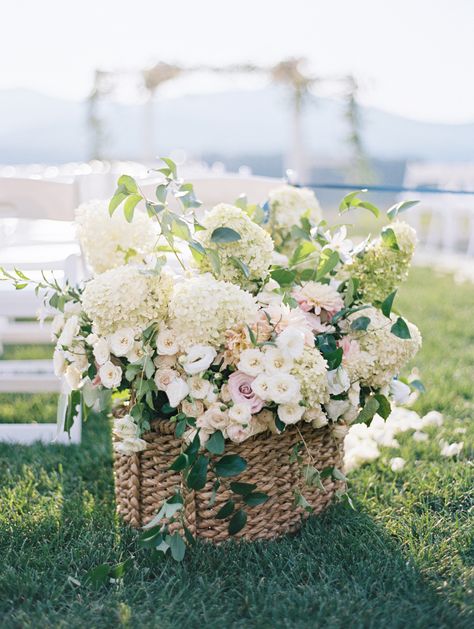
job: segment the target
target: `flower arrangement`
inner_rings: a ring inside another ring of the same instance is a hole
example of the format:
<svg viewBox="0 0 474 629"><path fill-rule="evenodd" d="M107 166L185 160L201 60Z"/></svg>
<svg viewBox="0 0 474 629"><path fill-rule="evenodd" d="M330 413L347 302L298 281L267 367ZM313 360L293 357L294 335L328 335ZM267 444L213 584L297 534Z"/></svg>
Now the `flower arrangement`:
<svg viewBox="0 0 474 629"><path fill-rule="evenodd" d="M156 200L146 199L132 177L122 176L105 215L103 205L89 205L78 212L79 232L93 276L80 287L61 286L54 280L43 280L37 285L48 292L48 305L56 311L53 326L55 371L71 389L63 426L68 431L79 408L103 407L108 394L118 395L126 410L113 421L114 447L121 455L131 456L146 449L145 435L156 419L174 426L175 435L182 440L182 451L171 467L182 474L183 481L190 489L201 490L211 467L217 479L212 490L218 492L225 479L246 469L245 459L225 451L265 431L278 437L290 427L328 428L341 440L352 422L369 422L376 413L387 418L400 370L413 358L422 343L418 329L392 310L398 284L405 278L416 243L415 231L396 217L409 204L399 204L388 211L391 221L379 237L356 246L348 239L345 226L333 233L325 227L317 200L311 192L286 186L274 191L263 207L247 206L241 197L237 206L220 204L202 217L192 186L179 179L173 161L164 159L163 182L156 188ZM183 502L179 492L169 499L147 527L160 550L181 558L185 541L172 526L182 512ZM340 213L362 206L378 215L378 209L352 192L341 202ZM236 487L249 507L261 504L269 498L249 485L249 491ZM245 525L246 515L241 509L230 519L229 530L235 534ZM20 289L31 281L22 272L2 273ZM319 470L301 471L311 483L323 473L341 475L340 470ZM167 201L171 194L181 201L182 212L171 211ZM101 253L94 251L94 230L102 235ZM179 262L180 274L167 269L170 256ZM275 264L274 248L287 256L283 264ZM234 507L227 502L224 510L230 517ZM306 508L301 495L296 495L296 504Z"/></svg>

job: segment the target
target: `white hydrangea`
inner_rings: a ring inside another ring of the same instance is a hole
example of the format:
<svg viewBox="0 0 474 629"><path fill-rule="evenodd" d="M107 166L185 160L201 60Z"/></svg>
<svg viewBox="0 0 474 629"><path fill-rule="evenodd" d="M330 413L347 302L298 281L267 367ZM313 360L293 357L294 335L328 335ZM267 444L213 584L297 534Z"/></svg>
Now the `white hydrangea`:
<svg viewBox="0 0 474 629"><path fill-rule="evenodd" d="M412 256L418 242L417 234L414 228L404 221L395 221L389 225L394 231L398 245L401 251Z"/></svg>
<svg viewBox="0 0 474 629"><path fill-rule="evenodd" d="M317 349L306 347L301 357L296 361L291 372L299 382L302 396L308 407L316 407L320 404L326 402L329 398L327 374L327 363Z"/></svg>
<svg viewBox="0 0 474 629"><path fill-rule="evenodd" d="M361 383L374 388L379 388L390 384L392 379L414 356L421 346L421 336L419 330L414 324L407 322L411 337L407 339L399 338L390 331L395 319L393 314L390 319L384 316L380 310L371 307L363 310L363 315L371 319L366 331L354 332L355 337L358 341L360 350L367 353L371 359L365 362L366 373L360 373ZM349 322L359 317L361 313L354 313L347 318Z"/></svg>
<svg viewBox="0 0 474 629"><path fill-rule="evenodd" d="M147 274L143 268L127 265L106 271L88 282L85 287L82 297L83 308L88 317L92 320L95 332L101 336L113 333L122 328L136 328L143 329L153 321L161 321L167 316L167 305L173 289L173 277L164 270L159 274Z"/></svg>
<svg viewBox="0 0 474 629"><path fill-rule="evenodd" d="M287 185L285 185L272 190L269 195L270 214L270 224L277 228L282 228L289 231L293 225L298 225L302 216L308 212L308 216L314 223L318 223L322 217L321 209L318 201L312 190L305 188L298 188Z"/></svg>
<svg viewBox="0 0 474 629"><path fill-rule="evenodd" d="M217 251L220 259L220 270L216 277L248 288L249 282L235 260L240 260L248 269L250 280L260 280L265 278L272 263L273 242L268 233L251 220L245 212L235 206L227 204L219 204L208 213L202 222L206 229L197 233L196 238L203 246ZM211 241L212 232L219 227L226 227L238 232L241 238L234 242L218 244ZM201 271L210 271L211 269L208 258L204 257L200 265Z"/></svg>
<svg viewBox="0 0 474 629"><path fill-rule="evenodd" d="M123 265L130 259L133 263L141 262L145 256L152 252L157 242L158 236L157 226L143 211L136 211L132 223L127 222L122 211L118 209L111 217L108 208L108 201L94 200L80 205L76 212L76 219L78 236L88 264L94 273L102 273L107 270Z"/></svg>
<svg viewBox="0 0 474 629"><path fill-rule="evenodd" d="M217 347L224 343L226 331L237 325L250 325L256 322L258 315L258 310L255 300L251 294L230 283L217 280L209 274L198 276L186 279L177 285L169 305L170 325L184 350L195 344L207 344Z"/></svg>

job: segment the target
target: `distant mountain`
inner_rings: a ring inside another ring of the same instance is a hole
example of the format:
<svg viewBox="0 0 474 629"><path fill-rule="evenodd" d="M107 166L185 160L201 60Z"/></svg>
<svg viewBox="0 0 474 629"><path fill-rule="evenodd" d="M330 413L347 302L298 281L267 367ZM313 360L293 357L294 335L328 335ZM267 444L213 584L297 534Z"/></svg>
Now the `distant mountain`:
<svg viewBox="0 0 474 629"><path fill-rule="evenodd" d="M212 153L223 155L277 155L285 152L288 143L290 114L287 93L278 88L193 95L157 100L154 107L155 154L165 154L180 147L195 156ZM87 103L63 100L27 90L0 90L0 163L59 162L89 159L91 139L87 123ZM474 123L455 125L426 123L397 116L372 108L362 108L363 138L368 154L377 159L417 159L447 161L474 161ZM341 102L329 99L320 99L307 107L304 124L308 152L315 158L341 159L347 154L346 138L349 132ZM104 102L99 109L104 120L107 143L107 157L118 159L141 159L144 134L144 109L142 105Z"/></svg>

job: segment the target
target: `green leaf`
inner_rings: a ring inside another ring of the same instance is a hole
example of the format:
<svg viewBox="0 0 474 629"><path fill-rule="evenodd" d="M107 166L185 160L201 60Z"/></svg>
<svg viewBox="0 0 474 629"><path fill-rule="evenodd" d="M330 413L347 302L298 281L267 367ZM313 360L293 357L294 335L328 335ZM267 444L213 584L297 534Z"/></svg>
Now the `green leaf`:
<svg viewBox="0 0 474 629"><path fill-rule="evenodd" d="M188 226L185 221L178 218L173 218L171 225L171 233L178 238L179 238L188 242L192 240L191 233Z"/></svg>
<svg viewBox="0 0 474 629"><path fill-rule="evenodd" d="M121 191L117 191L112 198L109 203L109 212L110 216L112 216L114 212L120 205L128 196L128 193L126 192Z"/></svg>
<svg viewBox="0 0 474 629"><path fill-rule="evenodd" d="M361 189L361 190L349 193L343 199L339 207L339 212L343 213L353 208L361 208L369 210L376 217L378 217L380 213L379 209L374 205L369 202L359 199L357 195L361 193L367 192L367 189Z"/></svg>
<svg viewBox="0 0 474 629"><path fill-rule="evenodd" d="M172 470L177 471L181 471L187 467L189 462L189 459L186 453L181 453L174 461L170 467L169 469Z"/></svg>
<svg viewBox="0 0 474 629"><path fill-rule="evenodd" d="M214 229L211 235L211 242L218 244L225 244L235 242L241 239L241 235L236 231L230 228L226 227L219 227Z"/></svg>
<svg viewBox="0 0 474 629"><path fill-rule="evenodd" d="M377 412L379 407L379 402L373 397L369 397L366 402L363 408L360 412L356 420L356 423L368 423L374 416Z"/></svg>
<svg viewBox="0 0 474 629"><path fill-rule="evenodd" d="M182 561L185 555L186 549L185 543L179 534L180 533L176 532L171 535L166 537L166 542L169 546L171 554L174 560L178 562Z"/></svg>
<svg viewBox="0 0 474 629"><path fill-rule="evenodd" d="M391 412L391 405L388 399L383 394L377 394L374 396L379 405L377 412L379 415L385 419L387 419Z"/></svg>
<svg viewBox="0 0 474 629"><path fill-rule="evenodd" d="M332 471L332 474L335 479L340 481L344 481L346 482L348 481L347 477L343 474L344 473L337 468L335 466Z"/></svg>
<svg viewBox="0 0 474 629"><path fill-rule="evenodd" d="M343 356L343 348L339 347L333 352L325 354L324 357L327 362L328 366L328 370L333 370L338 368L341 364Z"/></svg>
<svg viewBox="0 0 474 629"><path fill-rule="evenodd" d="M206 254L208 258L211 268L215 276L219 276L221 271L221 267L220 258L217 251L210 249L206 249Z"/></svg>
<svg viewBox="0 0 474 629"><path fill-rule="evenodd" d="M245 194L241 194L235 202L234 205L244 211L246 211L248 203L247 202L247 198Z"/></svg>
<svg viewBox="0 0 474 629"><path fill-rule="evenodd" d="M225 447L225 441L223 435L221 431L217 431L212 434L208 440L205 445L206 449L212 454L219 455L223 454Z"/></svg>
<svg viewBox="0 0 474 629"><path fill-rule="evenodd" d="M392 220L400 213L405 211L409 209L419 203L419 200L414 200L410 201L403 201L396 204L390 207L387 211L387 216Z"/></svg>
<svg viewBox="0 0 474 629"><path fill-rule="evenodd" d="M104 584L109 582L110 576L111 567L107 564L100 564L89 571L86 576L86 583L96 588Z"/></svg>
<svg viewBox="0 0 474 629"><path fill-rule="evenodd" d="M165 157L160 157L160 158L167 166L174 178L178 177L177 176L177 167L175 163L172 159Z"/></svg>
<svg viewBox="0 0 474 629"><path fill-rule="evenodd" d="M340 258L338 252L327 250L324 252L325 256L321 258L317 271L316 276L316 281L320 280L334 269L339 262ZM328 256L328 252L330 251Z"/></svg>
<svg viewBox="0 0 474 629"><path fill-rule="evenodd" d="M249 268L243 261L238 258L234 256L233 256L229 258L230 262L239 270L240 270L246 279L249 279L250 275L250 271Z"/></svg>
<svg viewBox="0 0 474 629"><path fill-rule="evenodd" d="M389 318L391 313L392 308L395 296L396 296L397 290L395 290L382 302L381 307L382 313L383 313L385 317Z"/></svg>
<svg viewBox="0 0 474 629"><path fill-rule="evenodd" d="M296 273L286 269L280 268L274 270L270 272L271 277L281 286L287 286L291 285L294 281L296 277Z"/></svg>
<svg viewBox="0 0 474 629"><path fill-rule="evenodd" d="M215 467L216 474L221 477L229 477L234 476L239 474L246 469L247 465L246 461L238 455L234 454L223 456L223 457L216 462Z"/></svg>
<svg viewBox="0 0 474 629"><path fill-rule="evenodd" d="M124 214L126 219L129 223L132 222L135 208L138 203L142 200L142 196L137 193L128 196L124 204Z"/></svg>
<svg viewBox="0 0 474 629"><path fill-rule="evenodd" d="M300 507L309 513L312 513L314 509L313 508L308 501L300 492L296 491L295 490L294 497L294 502L293 504L294 508Z"/></svg>
<svg viewBox="0 0 474 629"><path fill-rule="evenodd" d="M261 505L269 500L269 496L262 492L254 492L244 496L243 500L246 504L251 507Z"/></svg>
<svg viewBox="0 0 474 629"><path fill-rule="evenodd" d="M386 247L395 251L399 251L400 250L394 230L390 227L386 227L388 228L383 229L381 233L381 237Z"/></svg>
<svg viewBox="0 0 474 629"><path fill-rule="evenodd" d="M180 439L183 435L186 429L187 424L186 419L182 419L177 422L175 430L175 436Z"/></svg>
<svg viewBox="0 0 474 629"><path fill-rule="evenodd" d="M391 330L392 334L402 339L410 339L411 335L407 323L400 317L398 317L395 323L392 325Z"/></svg>
<svg viewBox="0 0 474 629"><path fill-rule="evenodd" d="M203 455L199 455L189 473L187 479L187 483L188 487L192 489L199 490L203 489L206 483L207 473L207 469L209 461L207 457Z"/></svg>
<svg viewBox="0 0 474 629"><path fill-rule="evenodd" d="M370 317L365 316L361 316L351 322L351 329L356 331L366 331L371 321Z"/></svg>
<svg viewBox="0 0 474 629"><path fill-rule="evenodd" d="M229 500L220 508L215 517L218 519L224 519L230 516L234 511L235 507L235 503L231 500Z"/></svg>
<svg viewBox="0 0 474 629"><path fill-rule="evenodd" d="M117 183L119 187L122 186L129 194L133 194L138 192L137 184L134 178L128 175L121 175L118 180Z"/></svg>
<svg viewBox="0 0 474 629"><path fill-rule="evenodd" d="M156 188L155 192L157 200L162 204L164 205L166 201L168 189L166 185L164 184L158 184Z"/></svg>
<svg viewBox="0 0 474 629"><path fill-rule="evenodd" d="M110 577L114 579L122 579L127 571L132 565L133 561L129 558L124 561L117 564L110 569Z"/></svg>
<svg viewBox="0 0 474 629"><path fill-rule="evenodd" d="M359 279L350 277L347 283L347 290L344 299L344 303L345 307L350 307L354 301L357 291L359 283Z"/></svg>
<svg viewBox="0 0 474 629"><path fill-rule="evenodd" d="M426 391L425 387L422 382L421 380L417 379L410 381L409 384L411 387L423 393Z"/></svg>
<svg viewBox="0 0 474 629"><path fill-rule="evenodd" d="M232 517L229 523L228 529L229 535L234 535L244 528L247 521L247 514L240 508Z"/></svg>
<svg viewBox="0 0 474 629"><path fill-rule="evenodd" d="M238 482L235 481L230 483L230 488L234 493L245 496L252 492L256 489L257 485L248 483Z"/></svg>
<svg viewBox="0 0 474 629"><path fill-rule="evenodd" d="M290 263L291 266L300 263L308 258L316 249L316 245L308 240L305 240L297 246L296 250L291 258Z"/></svg>

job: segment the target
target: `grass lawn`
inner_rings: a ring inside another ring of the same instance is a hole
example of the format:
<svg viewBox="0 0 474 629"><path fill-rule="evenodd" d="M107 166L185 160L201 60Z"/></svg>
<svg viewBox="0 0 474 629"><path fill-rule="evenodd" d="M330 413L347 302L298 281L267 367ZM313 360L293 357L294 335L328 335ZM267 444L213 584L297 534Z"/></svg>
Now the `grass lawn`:
<svg viewBox="0 0 474 629"><path fill-rule="evenodd" d="M451 441L465 441L460 460L439 457L438 434L425 443L414 442L407 434L400 437L401 450L386 451L380 460L353 473L351 488L357 511L336 503L323 517L311 519L300 534L274 542L213 548L200 543L180 565L167 560L157 564L135 546L133 533L120 526L114 514L112 462L107 420L96 416L85 426L83 446L0 447L0 627L158 627L162 628L289 627L377 627L448 627L465 628L473 626L473 492L474 468L472 462L474 427L474 287L454 285L449 278L437 278L428 271L415 269L398 302L410 319L418 323L424 336L424 347L416 362L428 391L417 403L417 411L440 410L448 417L441 435ZM136 563L123 582L93 590L83 584L86 572L99 563L123 561L132 552ZM387 458L402 455L408 462L403 471L395 475L386 465ZM3 420L9 418L5 405L0 408Z"/></svg>

